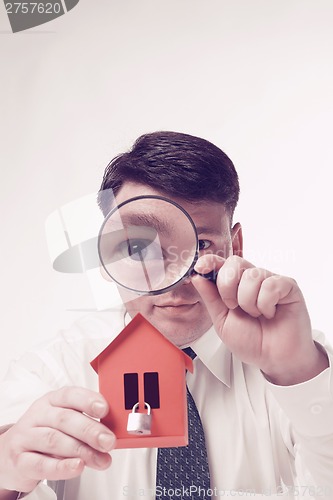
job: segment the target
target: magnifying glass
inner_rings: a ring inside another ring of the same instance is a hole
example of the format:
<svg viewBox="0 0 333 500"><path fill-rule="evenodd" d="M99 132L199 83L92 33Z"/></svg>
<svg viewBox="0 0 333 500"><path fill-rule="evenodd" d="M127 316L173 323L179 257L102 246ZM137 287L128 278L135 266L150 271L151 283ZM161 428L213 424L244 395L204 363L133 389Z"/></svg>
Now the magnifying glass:
<svg viewBox="0 0 333 500"><path fill-rule="evenodd" d="M132 198L120 204L111 210L103 222L98 239L98 251L100 261L105 271L114 282L126 289L141 295L156 295L164 293L174 288L186 278L195 273L194 267L199 255L199 239L195 225L189 214L177 203L161 196L146 195ZM213 281L217 278L214 271L203 276Z"/></svg>

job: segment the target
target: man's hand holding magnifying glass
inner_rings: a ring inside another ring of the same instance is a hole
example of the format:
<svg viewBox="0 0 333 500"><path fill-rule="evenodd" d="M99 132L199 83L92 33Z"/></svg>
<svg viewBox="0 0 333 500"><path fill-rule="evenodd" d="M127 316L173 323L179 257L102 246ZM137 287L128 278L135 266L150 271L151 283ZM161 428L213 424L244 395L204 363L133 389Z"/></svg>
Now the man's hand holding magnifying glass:
<svg viewBox="0 0 333 500"><path fill-rule="evenodd" d="M216 285L198 275L192 276L192 282L204 301L218 334L227 347L243 362L258 366L272 383L280 385L291 385L303 382L312 378L329 366L326 355L312 339L311 324L303 296L296 282L291 278L278 275L255 266L241 257L232 256L227 259L211 254L199 257L194 269L199 273L205 273L218 269Z"/></svg>

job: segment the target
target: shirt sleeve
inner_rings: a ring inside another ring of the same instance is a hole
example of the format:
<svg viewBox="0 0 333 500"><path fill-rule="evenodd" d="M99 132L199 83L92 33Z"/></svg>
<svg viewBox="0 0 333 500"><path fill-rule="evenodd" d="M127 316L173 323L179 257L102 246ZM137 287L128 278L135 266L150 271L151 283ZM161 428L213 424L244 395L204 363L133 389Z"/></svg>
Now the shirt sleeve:
<svg viewBox="0 0 333 500"><path fill-rule="evenodd" d="M5 378L0 384L0 426L14 423L18 420L34 401L54 388L49 381L50 377L43 378L43 373L40 373L39 366L39 360L32 353L30 356L26 355L21 361L12 361ZM36 365L31 370L31 365ZM43 367L44 372L48 367Z"/></svg>
<svg viewBox="0 0 333 500"><path fill-rule="evenodd" d="M329 367L312 379L303 383L290 386L278 386L267 381L268 387L279 405L283 413L289 421L294 445L295 462L298 474L302 480L318 489L318 496L322 491L322 496L328 492L327 498L333 498L333 390L332 377L333 355L332 348L325 343L321 337L320 342L321 346L325 349L329 359ZM284 436L289 442L291 436Z"/></svg>
<svg viewBox="0 0 333 500"><path fill-rule="evenodd" d="M22 493L18 495L17 500L50 500L57 500L57 497L54 491L48 486L44 483L40 482L37 486L33 491L27 494L22 494Z"/></svg>

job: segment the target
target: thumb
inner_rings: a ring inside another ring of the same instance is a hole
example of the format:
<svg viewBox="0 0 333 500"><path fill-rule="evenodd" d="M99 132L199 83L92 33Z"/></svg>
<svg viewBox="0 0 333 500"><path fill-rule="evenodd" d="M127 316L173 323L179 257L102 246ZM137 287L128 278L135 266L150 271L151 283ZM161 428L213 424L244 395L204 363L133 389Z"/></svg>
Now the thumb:
<svg viewBox="0 0 333 500"><path fill-rule="evenodd" d="M228 313L229 309L223 301L220 295L217 287L214 283L203 277L199 274L207 274L212 271L218 271L223 265L226 259L212 254L207 254L199 258L194 268L197 273L191 277L191 282L200 295L204 303L213 322L214 323L218 322Z"/></svg>

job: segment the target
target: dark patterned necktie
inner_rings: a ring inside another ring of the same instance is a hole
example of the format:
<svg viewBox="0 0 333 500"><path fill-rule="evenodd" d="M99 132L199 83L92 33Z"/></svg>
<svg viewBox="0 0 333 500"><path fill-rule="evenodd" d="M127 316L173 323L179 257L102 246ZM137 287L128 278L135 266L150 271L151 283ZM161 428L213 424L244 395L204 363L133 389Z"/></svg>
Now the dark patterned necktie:
<svg viewBox="0 0 333 500"><path fill-rule="evenodd" d="M157 497L170 500L175 499L191 499L191 500L211 498L210 492L210 476L203 428L197 408L191 394L187 387L188 421L189 443L187 447L163 448L159 448L157 462L157 477L156 479ZM196 354L190 347L182 350L194 360Z"/></svg>

